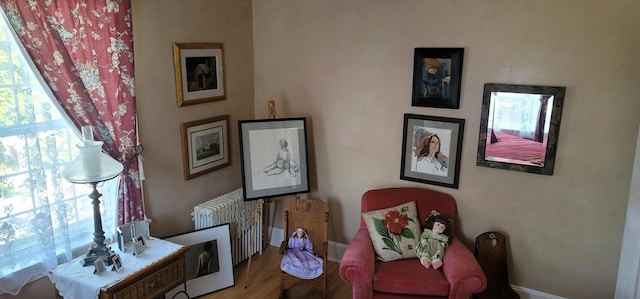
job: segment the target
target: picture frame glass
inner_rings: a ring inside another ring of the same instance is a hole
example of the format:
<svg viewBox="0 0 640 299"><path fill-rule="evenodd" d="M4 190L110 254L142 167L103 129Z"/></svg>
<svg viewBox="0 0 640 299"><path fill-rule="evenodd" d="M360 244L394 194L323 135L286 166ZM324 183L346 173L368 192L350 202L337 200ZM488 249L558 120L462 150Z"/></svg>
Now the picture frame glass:
<svg viewBox="0 0 640 299"><path fill-rule="evenodd" d="M299 193L309 192L309 178L308 155L306 125L306 118L290 118L288 119L273 119L240 121L241 158L243 182L243 195L246 200L280 196Z"/></svg>
<svg viewBox="0 0 640 299"><path fill-rule="evenodd" d="M459 109L463 58L464 54L464 48L415 48L414 53L412 106L443 108Z"/></svg>
<svg viewBox="0 0 640 299"><path fill-rule="evenodd" d="M439 117L410 114L405 114L404 121L404 131L401 164L401 179L448 187L454 188L458 187L461 151L465 120L461 119Z"/></svg>

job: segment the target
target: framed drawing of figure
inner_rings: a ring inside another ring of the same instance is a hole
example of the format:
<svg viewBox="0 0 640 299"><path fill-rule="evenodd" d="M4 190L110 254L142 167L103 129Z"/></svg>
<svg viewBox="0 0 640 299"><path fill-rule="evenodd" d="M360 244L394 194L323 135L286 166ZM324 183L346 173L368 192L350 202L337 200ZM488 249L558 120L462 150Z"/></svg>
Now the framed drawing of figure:
<svg viewBox="0 0 640 299"><path fill-rule="evenodd" d="M248 120L239 122L241 153L241 160L243 183L243 195L245 200L252 200L309 192L309 174L306 123L306 118L286 118L282 119Z"/></svg>

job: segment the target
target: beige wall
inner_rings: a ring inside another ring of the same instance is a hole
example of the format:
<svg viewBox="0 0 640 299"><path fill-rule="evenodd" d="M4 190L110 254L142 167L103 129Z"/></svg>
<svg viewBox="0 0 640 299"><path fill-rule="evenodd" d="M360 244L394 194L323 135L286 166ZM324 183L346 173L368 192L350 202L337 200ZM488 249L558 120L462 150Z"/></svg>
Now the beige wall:
<svg viewBox="0 0 640 299"><path fill-rule="evenodd" d="M637 93L640 71L637 56L640 51L640 39L636 29L640 27L640 2L628 0L610 2L573 0L557 1L452 0L448 1L327 0L323 1L254 1L254 25L256 118L266 117L266 99L276 99L279 117L307 116L311 124L313 196L328 200L331 210L330 240L347 243L358 227L360 195L367 189L394 186L429 187L453 194L458 201L462 238L470 247L478 234L490 230L500 231L509 237L512 257L511 284L569 298L613 298L640 110ZM555 171L551 177L475 166L483 85L487 82L567 86ZM461 164L459 190L399 180L403 117L404 112L466 119ZM460 110L411 107L411 78L414 47L465 47Z"/></svg>
<svg viewBox="0 0 640 299"><path fill-rule="evenodd" d="M140 139L144 147L144 168L146 179L144 183L146 212L153 221L150 229L154 235L162 237L188 232L194 230L194 224L190 216L194 205L226 192L239 188L241 183L237 120L254 118L252 4L250 0L234 1L215 0L211 1L133 0L133 17L136 77L136 96L139 120ZM226 100L187 106L177 107L172 45L176 42L224 42L224 55L227 95ZM180 127L181 123L212 117L226 114L230 115L231 166L188 180L184 180Z"/></svg>

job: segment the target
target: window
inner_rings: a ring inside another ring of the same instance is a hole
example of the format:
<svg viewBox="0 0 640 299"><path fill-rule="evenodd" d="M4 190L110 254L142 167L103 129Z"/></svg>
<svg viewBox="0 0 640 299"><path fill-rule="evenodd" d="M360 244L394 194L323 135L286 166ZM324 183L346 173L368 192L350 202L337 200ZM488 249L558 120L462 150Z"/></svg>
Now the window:
<svg viewBox="0 0 640 299"><path fill-rule="evenodd" d="M74 130L61 115L24 58L3 15L0 19L0 262L0 293L15 293L25 284L43 276L54 266L71 258L73 250L82 246L81 251L85 251L92 239L93 227L93 207L88 195L91 191L89 186L72 184L62 178L61 173L65 166L78 155L76 146L80 141ZM113 213L107 213L103 218L103 227L115 227ZM104 203L110 202L101 209L115 212L115 200L105 200L106 192L102 190Z"/></svg>
<svg viewBox="0 0 640 299"><path fill-rule="evenodd" d="M539 94L529 94L506 92L494 92L492 96L491 106L490 108L493 112L489 113L488 125L489 129L493 129L497 132L502 132L516 136L529 139L533 139L537 125L541 103ZM549 130L550 120L553 104L553 97L549 97L547 106L544 133L546 137Z"/></svg>

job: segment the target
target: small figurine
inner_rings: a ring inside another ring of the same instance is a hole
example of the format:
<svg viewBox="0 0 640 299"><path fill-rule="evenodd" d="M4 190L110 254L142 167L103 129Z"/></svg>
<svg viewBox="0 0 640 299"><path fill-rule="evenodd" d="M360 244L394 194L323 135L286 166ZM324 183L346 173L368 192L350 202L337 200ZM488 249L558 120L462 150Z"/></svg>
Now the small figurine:
<svg viewBox="0 0 640 299"><path fill-rule="evenodd" d="M297 228L288 241L281 264L282 271L299 278L308 279L313 279L318 277L322 274L323 268L323 260L313 253L313 245L305 229L303 228Z"/></svg>
<svg viewBox="0 0 640 299"><path fill-rule="evenodd" d="M427 269L431 267L438 270L443 264L443 259L446 247L450 245L453 237L449 231L451 223L451 221L433 209L431 215L426 219L425 228L415 249L415 252L418 257L421 264Z"/></svg>

